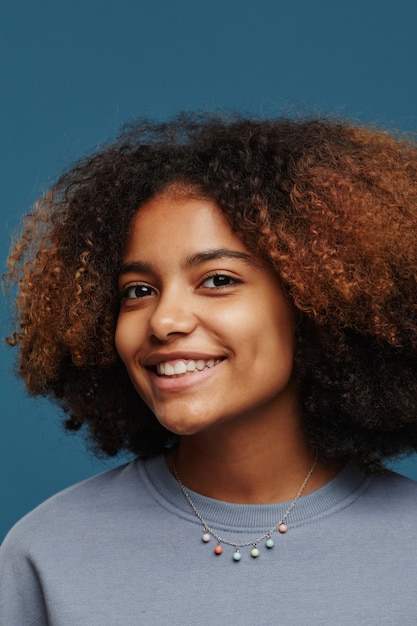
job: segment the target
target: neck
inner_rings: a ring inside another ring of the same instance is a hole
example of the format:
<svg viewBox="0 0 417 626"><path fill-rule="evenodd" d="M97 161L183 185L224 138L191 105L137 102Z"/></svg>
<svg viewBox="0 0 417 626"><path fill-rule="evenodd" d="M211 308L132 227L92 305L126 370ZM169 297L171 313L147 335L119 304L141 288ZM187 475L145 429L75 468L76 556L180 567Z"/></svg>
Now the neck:
<svg viewBox="0 0 417 626"><path fill-rule="evenodd" d="M289 418L269 420L268 428L258 421L250 420L244 425L241 418L237 427L231 422L195 435L182 437L178 449L167 458L172 472L175 453L175 462L178 474L185 486L192 490L214 499L243 504L262 504L285 501L293 499L314 462L315 454L304 438L299 425L300 419ZM304 495L318 488L335 476L336 472L334 468L318 463L304 493Z"/></svg>

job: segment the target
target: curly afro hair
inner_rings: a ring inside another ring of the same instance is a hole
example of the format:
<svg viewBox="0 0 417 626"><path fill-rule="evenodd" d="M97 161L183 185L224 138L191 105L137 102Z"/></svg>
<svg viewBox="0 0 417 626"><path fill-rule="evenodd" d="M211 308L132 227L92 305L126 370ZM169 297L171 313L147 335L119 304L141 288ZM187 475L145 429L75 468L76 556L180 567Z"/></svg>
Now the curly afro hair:
<svg viewBox="0 0 417 626"><path fill-rule="evenodd" d="M115 141L63 174L54 187L40 199L24 222L24 229L9 259L8 281L18 283L18 327L7 342L20 348L19 371L30 393L52 397L68 414L66 428L76 430L85 425L98 449L111 456L124 449L140 456L157 454L173 444L173 435L162 427L137 394L115 349L114 336L119 304L117 280L131 218L142 204L171 185L179 185L191 195L214 199L247 247L275 268L299 314L294 370L300 389L305 433L323 461L350 462L371 472L386 458L417 450L417 145L411 140L341 120L280 118L268 120L183 114L164 124L141 120L126 128Z"/></svg>

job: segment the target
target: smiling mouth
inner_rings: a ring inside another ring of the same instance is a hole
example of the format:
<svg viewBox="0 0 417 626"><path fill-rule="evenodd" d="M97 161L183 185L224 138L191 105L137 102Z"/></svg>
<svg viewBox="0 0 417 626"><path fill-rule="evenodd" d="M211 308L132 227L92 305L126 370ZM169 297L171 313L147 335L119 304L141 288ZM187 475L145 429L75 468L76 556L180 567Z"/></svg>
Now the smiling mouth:
<svg viewBox="0 0 417 626"><path fill-rule="evenodd" d="M189 360L180 359L173 361L161 362L151 369L159 376L170 377L176 377L191 374L212 368L219 364L223 359L219 358L215 359L211 358L212 359L204 360L200 359L196 360L191 359Z"/></svg>

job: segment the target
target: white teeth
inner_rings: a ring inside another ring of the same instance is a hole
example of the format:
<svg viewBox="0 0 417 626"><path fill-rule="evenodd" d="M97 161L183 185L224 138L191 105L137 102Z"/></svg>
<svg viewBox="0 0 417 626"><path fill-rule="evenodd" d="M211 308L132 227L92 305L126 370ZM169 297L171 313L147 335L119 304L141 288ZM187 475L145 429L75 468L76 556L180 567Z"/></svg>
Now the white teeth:
<svg viewBox="0 0 417 626"><path fill-rule="evenodd" d="M165 362L157 364L156 368L159 375L169 376L180 375L197 371L201 371L207 368L211 368L219 363L221 359L209 359L207 362L201 359L196 361L192 360L187 361L181 360L173 362Z"/></svg>
<svg viewBox="0 0 417 626"><path fill-rule="evenodd" d="M175 369L170 363L166 363L165 366L165 375L169 375L168 376L176 374L175 373Z"/></svg>
<svg viewBox="0 0 417 626"><path fill-rule="evenodd" d="M175 363L174 367L174 371L177 375L186 373L187 369L187 367L184 361L179 361Z"/></svg>

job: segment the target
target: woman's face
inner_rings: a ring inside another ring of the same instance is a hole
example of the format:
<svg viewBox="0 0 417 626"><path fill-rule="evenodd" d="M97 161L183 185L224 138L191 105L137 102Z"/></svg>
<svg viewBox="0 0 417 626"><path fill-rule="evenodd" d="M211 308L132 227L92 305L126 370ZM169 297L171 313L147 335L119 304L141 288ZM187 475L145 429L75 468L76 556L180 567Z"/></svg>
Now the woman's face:
<svg viewBox="0 0 417 626"><path fill-rule="evenodd" d="M212 200L179 198L167 193L149 201L138 210L132 221L119 281L122 298L116 333L116 346L136 390L164 427L177 434L191 435L240 418L259 419L263 411L278 413L288 406L288 396L294 393L291 378L293 364L294 312L282 289L276 274L247 249Z"/></svg>

